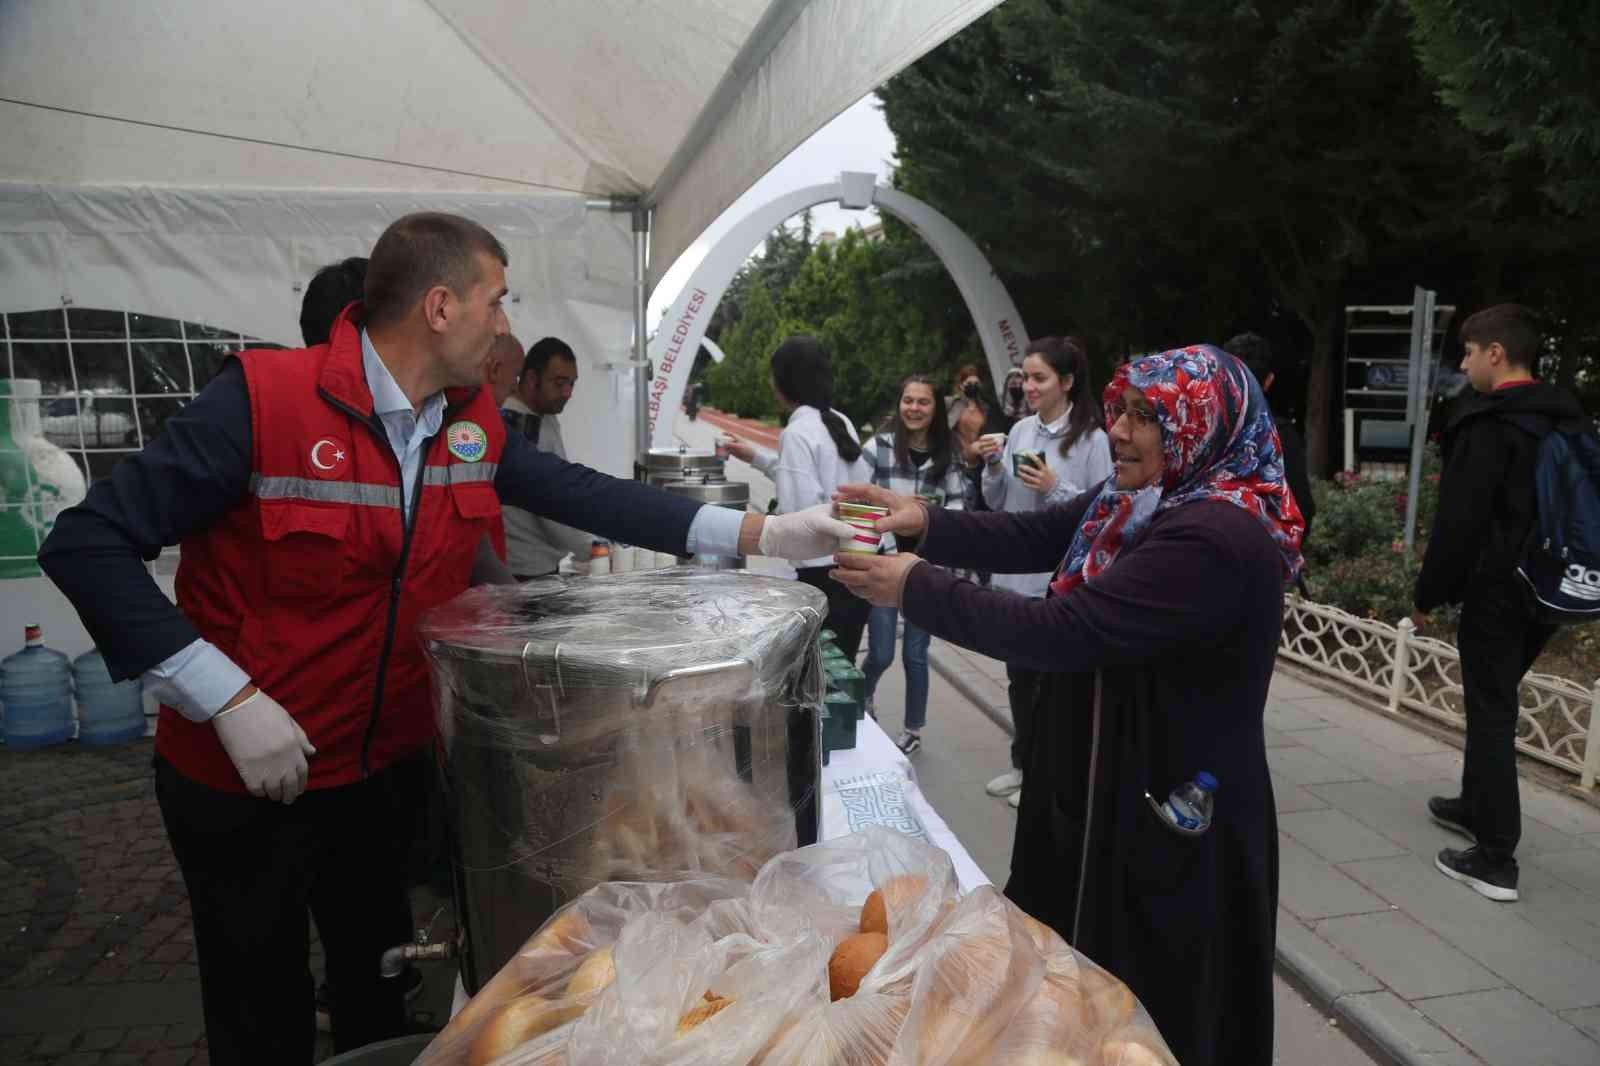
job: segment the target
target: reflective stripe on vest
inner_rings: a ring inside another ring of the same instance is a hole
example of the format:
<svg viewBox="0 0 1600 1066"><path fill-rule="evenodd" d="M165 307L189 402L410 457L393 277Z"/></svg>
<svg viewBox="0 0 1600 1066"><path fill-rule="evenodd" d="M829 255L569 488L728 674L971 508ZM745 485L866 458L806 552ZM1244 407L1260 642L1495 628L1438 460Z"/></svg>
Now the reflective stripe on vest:
<svg viewBox="0 0 1600 1066"><path fill-rule="evenodd" d="M354 504L364 506L399 508L401 503L401 489L397 486L369 483L322 480L292 477L266 477L252 474L249 491L260 499L293 500ZM494 481L499 464L491 463L426 466L423 472L423 485L443 486Z"/></svg>
<svg viewBox="0 0 1600 1066"><path fill-rule="evenodd" d="M473 464L453 464L445 466L437 466L431 465L424 468L423 481L424 485L449 485L484 482L492 482L497 474L498 463L480 463Z"/></svg>

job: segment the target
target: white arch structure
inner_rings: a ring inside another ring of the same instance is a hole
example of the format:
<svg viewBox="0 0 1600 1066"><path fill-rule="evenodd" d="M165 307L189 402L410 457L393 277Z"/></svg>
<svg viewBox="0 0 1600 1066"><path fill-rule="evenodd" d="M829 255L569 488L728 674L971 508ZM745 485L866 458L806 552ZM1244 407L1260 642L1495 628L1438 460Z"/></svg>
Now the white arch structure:
<svg viewBox="0 0 1600 1066"><path fill-rule="evenodd" d="M874 205L907 223L933 250L954 279L977 328L996 389L1000 387L1008 370L1021 362L1029 339L1014 304L978 247L947 218L923 202L878 183L872 173L845 172L837 182L806 187L779 197L751 213L712 247L675 300L648 347L653 374L645 400L651 448L674 444L674 418L659 418L661 411L674 412L681 402L708 321L736 272L760 240L791 216L820 204L837 201L843 208L859 210Z"/></svg>

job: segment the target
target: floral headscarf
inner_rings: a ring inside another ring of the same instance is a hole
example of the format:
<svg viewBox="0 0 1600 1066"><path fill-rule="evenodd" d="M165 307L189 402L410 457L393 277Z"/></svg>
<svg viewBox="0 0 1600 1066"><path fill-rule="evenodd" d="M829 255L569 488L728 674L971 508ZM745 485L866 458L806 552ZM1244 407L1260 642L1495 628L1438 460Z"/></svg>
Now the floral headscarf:
<svg viewBox="0 0 1600 1066"><path fill-rule="evenodd" d="M1306 524L1285 480L1281 443L1265 397L1252 373L1236 358L1212 346L1199 345L1141 357L1118 369L1103 393L1107 410L1131 387L1143 394L1155 409L1160 425L1164 470L1158 485L1136 490L1118 489L1115 474L1108 478L1086 512L1050 589L1055 596L1065 595L1110 567L1123 547L1135 541L1156 514L1184 504L1208 500L1224 501L1249 512L1272 537L1282 557L1284 580L1291 581L1302 566L1300 547Z"/></svg>

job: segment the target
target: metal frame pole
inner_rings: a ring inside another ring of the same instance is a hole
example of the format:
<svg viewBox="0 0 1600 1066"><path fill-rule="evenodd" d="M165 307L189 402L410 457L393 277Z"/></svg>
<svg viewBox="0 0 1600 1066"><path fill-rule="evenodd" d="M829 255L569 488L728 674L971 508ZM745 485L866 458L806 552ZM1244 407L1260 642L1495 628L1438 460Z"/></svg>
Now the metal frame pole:
<svg viewBox="0 0 1600 1066"><path fill-rule="evenodd" d="M1414 294L1412 340L1412 350L1409 371L1408 417L1411 422L1410 458L1403 544L1408 551L1414 547L1418 513L1422 460L1431 405L1433 341L1436 292L1417 287Z"/></svg>
<svg viewBox="0 0 1600 1066"><path fill-rule="evenodd" d="M652 371L648 355L647 291L648 249L650 226L650 212L648 207L636 206L632 213L632 226L634 237L634 332L635 392L634 451L636 456L643 454L650 446L650 431L648 411L649 393Z"/></svg>

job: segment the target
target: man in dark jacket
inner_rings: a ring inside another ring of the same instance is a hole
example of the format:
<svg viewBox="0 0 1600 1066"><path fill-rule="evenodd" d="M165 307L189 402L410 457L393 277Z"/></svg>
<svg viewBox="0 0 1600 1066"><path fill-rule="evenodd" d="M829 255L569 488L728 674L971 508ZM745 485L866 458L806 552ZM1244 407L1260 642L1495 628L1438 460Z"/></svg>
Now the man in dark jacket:
<svg viewBox="0 0 1600 1066"><path fill-rule="evenodd" d="M654 550L815 558L852 532L823 506L765 519L711 506L565 462L505 428L480 379L490 346L510 328L502 307L509 254L489 230L461 217L422 212L399 219L381 235L368 264L364 299L337 314L329 341L289 353L246 351L230 359L195 400L167 420L160 436L92 487L83 502L61 514L40 552L40 565L72 602L116 680L139 678L163 703L156 739L155 793L191 901L209 1060L216 1066L301 1066L313 1060L308 911L314 915L327 960L336 1052L405 1033L402 986L378 973L382 953L412 936L404 864L434 727L418 621L423 611L467 589L473 555L504 502ZM176 606L154 584L144 561L182 542Z"/></svg>
<svg viewBox="0 0 1600 1066"><path fill-rule="evenodd" d="M1273 417L1281 442L1286 479L1304 518L1305 526L1302 549L1310 534L1316 509L1308 469L1304 439L1292 421L1274 411ZM1235 336L1223 345L1223 349L1244 362L1254 375L1271 405L1271 388L1275 381L1275 358L1269 342L1259 334L1247 332Z"/></svg>
<svg viewBox="0 0 1600 1066"><path fill-rule="evenodd" d="M1540 441L1559 421L1584 415L1575 397L1532 378L1541 336L1533 313L1518 305L1502 303L1466 318L1460 332L1466 351L1461 365L1474 390L1447 424L1441 442L1444 464L1439 503L1414 595L1416 625L1428 611L1445 604L1462 604L1458 633L1467 735L1460 797L1430 797L1427 807L1433 820L1476 841L1474 848L1441 850L1435 862L1439 870L1492 900L1516 901L1519 868L1513 856L1520 836L1520 807L1514 745L1519 712L1518 685L1554 630L1533 621L1525 608L1515 572L1519 556L1535 522L1534 470Z"/></svg>

